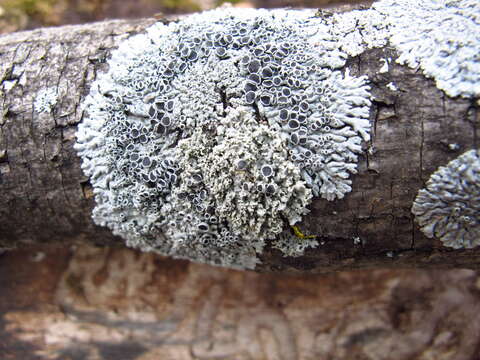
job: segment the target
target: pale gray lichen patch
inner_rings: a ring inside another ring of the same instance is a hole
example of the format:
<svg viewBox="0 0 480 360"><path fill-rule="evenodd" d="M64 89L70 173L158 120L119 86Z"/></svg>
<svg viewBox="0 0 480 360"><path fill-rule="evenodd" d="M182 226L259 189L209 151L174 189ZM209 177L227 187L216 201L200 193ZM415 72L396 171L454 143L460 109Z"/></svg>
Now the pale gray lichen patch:
<svg viewBox="0 0 480 360"><path fill-rule="evenodd" d="M358 56L366 50L387 45L389 36L388 22L385 21L385 15L373 9L366 9L334 14L331 18L326 19L327 30L339 44L341 50L350 56Z"/></svg>
<svg viewBox="0 0 480 360"><path fill-rule="evenodd" d="M394 46L400 55L396 62L415 68L420 67L425 75L435 79L437 87L450 96L480 97L480 2L476 0L448 0L444 1L432 0L381 0L374 3L371 8L336 14L324 19L323 26L319 30L321 41L325 41L325 33L330 34L340 46L340 50L352 57L359 55L367 49L382 47L388 44Z"/></svg>
<svg viewBox="0 0 480 360"><path fill-rule="evenodd" d="M430 238L436 238L442 241L445 246L456 248L470 248L480 245L480 152L476 150L469 150L433 173L427 183L426 188L420 190L414 202L412 209L416 221L420 226L423 233Z"/></svg>
<svg viewBox="0 0 480 360"><path fill-rule="evenodd" d="M17 85L18 81L19 80L5 80L1 83L3 84L3 89L5 92L9 92L10 91Z"/></svg>
<svg viewBox="0 0 480 360"><path fill-rule="evenodd" d="M444 1L430 0L423 1L411 0L383 0L373 4L372 8L385 16L384 24L388 27L388 35L389 41L399 51L400 55L396 62L415 68L420 67L426 75L434 78L438 88L444 90L447 95L452 96L476 97L480 96L480 2L476 0L448 0Z"/></svg>
<svg viewBox="0 0 480 360"><path fill-rule="evenodd" d="M56 104L58 100L58 94L56 88L46 88L40 90L36 96L34 102L34 110L39 113L50 113Z"/></svg>
<svg viewBox="0 0 480 360"><path fill-rule="evenodd" d="M369 90L366 77L355 77L339 70L345 63L348 56L327 30L322 19L315 18L312 11L236 10L218 10L191 16L177 23L152 25L146 33L127 40L112 55L109 72L99 76L85 102L86 117L78 129L76 149L82 158L82 168L91 179L97 204L93 212L94 222L110 228L125 239L128 245L169 255L219 265L241 268L253 268L267 241L273 240L289 226L300 221L314 195L330 200L341 198L352 189L350 175L356 173L358 156L363 152L361 142L369 140Z"/></svg>
<svg viewBox="0 0 480 360"><path fill-rule="evenodd" d="M398 91L398 89L394 82L389 82L386 86L389 90L394 91Z"/></svg>
<svg viewBox="0 0 480 360"><path fill-rule="evenodd" d="M448 146L449 150L454 151L456 151L460 150L460 145L456 143L449 143Z"/></svg>
<svg viewBox="0 0 480 360"><path fill-rule="evenodd" d="M310 248L316 248L320 243L314 238L300 238L292 234L288 231L284 231L271 243L272 247L279 250L287 256L292 257L298 257L303 256L306 250Z"/></svg>

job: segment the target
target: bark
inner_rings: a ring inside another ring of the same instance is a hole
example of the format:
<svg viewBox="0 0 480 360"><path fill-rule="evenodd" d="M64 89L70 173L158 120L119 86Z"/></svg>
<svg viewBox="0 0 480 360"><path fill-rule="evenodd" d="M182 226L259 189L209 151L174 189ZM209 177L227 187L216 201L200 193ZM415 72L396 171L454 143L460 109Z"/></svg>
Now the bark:
<svg viewBox="0 0 480 360"><path fill-rule="evenodd" d="M78 360L83 359L120 360L218 360L352 360L478 360L480 351L480 282L479 274L469 270L378 270L342 272L320 276L293 277L282 274L262 274L229 270L168 259L152 254L136 252L132 250L81 246L76 248L36 249L10 252L0 257L0 359L5 360Z"/></svg>
<svg viewBox="0 0 480 360"><path fill-rule="evenodd" d="M394 59L398 56L390 47L368 50L357 57L349 59L347 66L353 75L369 75L374 101L371 111L373 153L365 153L359 163L359 174L353 176L353 190L344 199L331 202L321 199L314 200L311 213L300 226L302 232L317 235L322 245L299 258L282 257L280 252L268 248L262 256L261 271L302 272L321 272L344 269L387 266L398 267L458 267L479 268L479 250L451 250L441 246L440 242L425 237L414 222L411 212L412 201L431 173L464 151L478 146L478 126L480 115L474 101L448 97L418 71L392 63L387 73L378 73L385 57ZM105 244L122 244L108 230L95 226L89 216L94 203L88 179L81 172L79 159L73 149L75 128L82 118L80 105L97 73L105 68L108 55L123 39L153 23L154 19L133 21L110 21L79 26L70 26L16 33L0 37L0 80L3 91L0 96L0 247L12 247L35 243L90 241ZM54 86L67 95L61 98L51 114L34 112L32 105L38 90ZM394 91L385 85L394 82L398 90ZM452 150L448 144L458 144L458 150Z"/></svg>
<svg viewBox="0 0 480 360"><path fill-rule="evenodd" d="M80 161L74 149L76 126L82 119L82 112L79 105L88 92L88 86L103 67L109 52L130 34L140 31L155 21L155 19L132 21L114 21L78 26L69 26L14 33L0 38L1 66L0 74L3 90L0 101L0 151L1 207L0 246L8 247L23 243L34 243L71 241L77 239L100 239L104 242L115 241L108 231L94 225L89 215L93 206L91 189L80 168ZM38 90L54 86L68 95L61 98L51 114L33 112L33 103Z"/></svg>

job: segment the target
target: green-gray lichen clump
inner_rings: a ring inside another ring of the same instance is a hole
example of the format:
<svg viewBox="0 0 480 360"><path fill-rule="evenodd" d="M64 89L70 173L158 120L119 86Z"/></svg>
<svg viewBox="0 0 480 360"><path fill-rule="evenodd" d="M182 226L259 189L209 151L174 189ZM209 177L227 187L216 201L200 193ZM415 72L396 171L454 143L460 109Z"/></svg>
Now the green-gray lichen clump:
<svg viewBox="0 0 480 360"><path fill-rule="evenodd" d="M312 236L311 238L305 237L299 237L295 235L288 233L284 232L275 238L272 242L272 247L277 249L283 252L286 256L293 257L298 257L304 255L305 250L309 248L314 248L318 246L318 241Z"/></svg>
<svg viewBox="0 0 480 360"><path fill-rule="evenodd" d="M133 37L122 44L109 61L110 69L95 81L85 102L86 118L78 128L76 149L82 158L82 168L91 179L96 201L92 217L97 224L108 227L126 240L127 244L141 249L212 264L241 268L254 268L267 241L288 238L288 227L302 220L314 195L332 200L344 197L351 189L350 174L355 174L362 141L369 141L369 90L364 77L354 77L340 70L348 58L329 33L318 29L323 20L313 17L310 11L218 10L192 16L177 23L152 25L144 34ZM302 255L304 249L283 246L278 242L274 245L292 256ZM316 241L310 240L308 246L316 246Z"/></svg>
<svg viewBox="0 0 480 360"><path fill-rule="evenodd" d="M430 238L436 238L442 241L445 246L456 248L470 248L480 245L480 152L476 150L469 150L433 173L427 183L426 188L420 190L414 202L412 209L416 221L420 226L423 233Z"/></svg>

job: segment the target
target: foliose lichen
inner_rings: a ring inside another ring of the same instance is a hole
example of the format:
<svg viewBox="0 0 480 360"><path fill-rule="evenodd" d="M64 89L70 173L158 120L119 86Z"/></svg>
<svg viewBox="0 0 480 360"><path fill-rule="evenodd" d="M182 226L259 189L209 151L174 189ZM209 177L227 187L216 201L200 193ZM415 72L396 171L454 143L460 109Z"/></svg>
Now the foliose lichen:
<svg viewBox="0 0 480 360"><path fill-rule="evenodd" d="M389 41L400 53L397 62L414 68L419 67L423 70L424 74L435 79L437 87L445 91L447 95L452 96L476 97L480 96L480 2L476 0L447 0L443 1L431 0L424 1L408 0L383 0L374 4L372 8L385 16L385 23L388 27Z"/></svg>
<svg viewBox="0 0 480 360"><path fill-rule="evenodd" d="M35 98L34 103L34 110L39 113L50 113L57 102L58 98L58 94L56 88L48 88L40 90Z"/></svg>
<svg viewBox="0 0 480 360"><path fill-rule="evenodd" d="M324 20L312 17L312 12L290 11L239 10L218 10L192 16L176 23L154 25L141 34L126 40L112 55L109 71L98 76L84 104L87 115L78 128L76 149L81 157L83 170L90 177L96 200L93 218L96 223L110 228L131 246L164 254L219 265L242 268L253 268L267 240L288 238L288 226L300 221L314 195L330 200L343 198L351 189L350 174L355 174L362 141L369 141L369 88L365 77L355 77L339 69L345 65L347 56L322 24ZM293 250L277 241L276 246L290 254L302 254L302 249ZM307 246L318 244L312 239Z"/></svg>
<svg viewBox="0 0 480 360"><path fill-rule="evenodd" d="M340 49L350 56L357 56L367 49L389 45L393 46L399 53L396 62L414 68L420 68L426 76L434 78L438 87L451 97L460 96L468 98L480 96L480 2L476 0L447 0L443 1L433 0L383 0L373 3L371 8L335 14L325 20L324 25L340 45Z"/></svg>
<svg viewBox="0 0 480 360"><path fill-rule="evenodd" d="M470 248L480 245L480 152L476 150L469 150L436 171L431 176L426 184L426 188L420 190L414 202L412 209L416 221L420 226L422 231L427 237L441 240L445 246L456 248Z"/></svg>

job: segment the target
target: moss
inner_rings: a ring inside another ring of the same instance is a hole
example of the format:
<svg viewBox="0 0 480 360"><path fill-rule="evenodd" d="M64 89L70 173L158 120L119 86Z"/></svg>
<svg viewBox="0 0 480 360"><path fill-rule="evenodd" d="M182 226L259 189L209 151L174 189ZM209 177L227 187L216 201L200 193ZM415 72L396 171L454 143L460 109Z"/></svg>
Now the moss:
<svg viewBox="0 0 480 360"><path fill-rule="evenodd" d="M5 0L2 5L7 15L10 13L23 13L31 17L39 18L43 20L47 23L50 22L47 20L51 19L52 15L56 13L55 6L59 4L59 0Z"/></svg>

